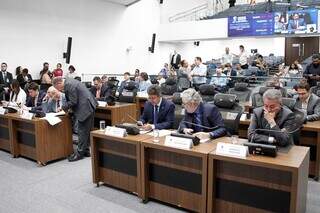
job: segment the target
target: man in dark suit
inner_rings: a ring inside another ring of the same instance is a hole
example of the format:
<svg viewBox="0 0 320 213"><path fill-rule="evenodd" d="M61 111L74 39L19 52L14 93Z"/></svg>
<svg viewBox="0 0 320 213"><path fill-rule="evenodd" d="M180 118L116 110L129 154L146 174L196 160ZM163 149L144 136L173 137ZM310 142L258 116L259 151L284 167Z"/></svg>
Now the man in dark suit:
<svg viewBox="0 0 320 213"><path fill-rule="evenodd" d="M61 107L66 113L71 108L78 123L78 144L77 149L68 159L70 162L79 160L86 156L90 157L89 147L90 135L90 131L92 127L94 119L95 110L97 106L97 102L88 89L82 83L77 80L70 78L64 79L60 77L53 78L53 86L61 92L64 91L66 98L66 103Z"/></svg>
<svg viewBox="0 0 320 213"><path fill-rule="evenodd" d="M181 95L182 101L185 107L186 113L185 111L185 116L181 122L179 128L179 132L183 132L185 134L192 134L202 139L212 139L224 136L227 132L221 115L216 106L212 104L203 103L201 96L195 89L191 88L184 91Z"/></svg>
<svg viewBox="0 0 320 213"><path fill-rule="evenodd" d="M248 140L258 143L264 143L281 146L286 146L292 143L290 136L290 132L295 130L297 128L295 124L295 115L291 110L286 107L282 106L282 95L280 91L276 89L270 89L265 92L263 96L263 100L264 106L254 109L250 125L248 131Z"/></svg>
<svg viewBox="0 0 320 213"><path fill-rule="evenodd" d="M90 91L95 98L100 101L105 101L109 100L111 95L112 95L112 89L108 87L107 82L103 84L102 81L100 77L97 76L93 78L94 87L93 85L90 89Z"/></svg>
<svg viewBox="0 0 320 213"><path fill-rule="evenodd" d="M175 69L179 69L179 66L181 62L181 55L176 52L178 51L174 50L174 52L171 58L171 63L170 61L171 66L175 68Z"/></svg>
<svg viewBox="0 0 320 213"><path fill-rule="evenodd" d="M304 30L306 28L306 24L304 19L300 17L298 13L297 13L293 14L293 15L291 20L289 20L288 25L288 30L293 30L291 31L298 30Z"/></svg>
<svg viewBox="0 0 320 213"><path fill-rule="evenodd" d="M304 77L308 79L308 82L311 87L317 85L317 81L318 83L320 80L320 54L314 54L312 57L312 63L307 66L303 74Z"/></svg>
<svg viewBox="0 0 320 213"><path fill-rule="evenodd" d="M310 87L308 83L303 82L297 85L297 92L299 96L298 97L296 101L295 107L296 107L303 110L304 111L306 115L307 121L315 121L320 120L320 98L314 94L310 92Z"/></svg>
<svg viewBox="0 0 320 213"><path fill-rule="evenodd" d="M124 88L124 87L126 84L127 83L130 81L130 73L129 72L125 72L124 75L124 80L120 83L119 90L118 88L119 95L123 93L122 92Z"/></svg>
<svg viewBox="0 0 320 213"><path fill-rule="evenodd" d="M1 65L0 83L0 100L4 100L8 101L9 99L10 93L9 89L11 84L13 80L13 77L11 73L7 71L7 64L3 62Z"/></svg>
<svg viewBox="0 0 320 213"><path fill-rule="evenodd" d="M174 118L175 106L172 102L161 97L160 87L157 85L152 85L147 90L149 101L145 102L144 109L143 113L140 118L140 121L137 123L144 126L141 127L145 130L159 129L157 130L165 129L172 129L174 124Z"/></svg>
<svg viewBox="0 0 320 213"><path fill-rule="evenodd" d="M27 91L28 89L28 96L26 101L26 105L27 107L31 107L36 109L41 110L42 102L44 98L46 95L46 93L44 92L39 91L39 85L37 83L33 82L31 82L28 86Z"/></svg>

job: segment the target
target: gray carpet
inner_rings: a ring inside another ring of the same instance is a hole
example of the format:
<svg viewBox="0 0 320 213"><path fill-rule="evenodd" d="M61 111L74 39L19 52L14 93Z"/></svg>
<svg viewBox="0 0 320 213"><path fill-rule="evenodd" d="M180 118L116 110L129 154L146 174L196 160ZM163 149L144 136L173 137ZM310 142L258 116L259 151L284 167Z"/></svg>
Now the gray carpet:
<svg viewBox="0 0 320 213"><path fill-rule="evenodd" d="M22 158L13 158L7 153L0 151L0 213L44 213L89 213L136 213L147 213L166 212L171 213L183 211L152 201L146 204L142 204L139 199L135 196L118 190L103 186L96 188L92 181L91 166L91 162L89 158L77 162L71 163L64 160L52 163L44 167L38 167L35 162ZM310 180L308 194L308 213L320 213L320 184Z"/></svg>

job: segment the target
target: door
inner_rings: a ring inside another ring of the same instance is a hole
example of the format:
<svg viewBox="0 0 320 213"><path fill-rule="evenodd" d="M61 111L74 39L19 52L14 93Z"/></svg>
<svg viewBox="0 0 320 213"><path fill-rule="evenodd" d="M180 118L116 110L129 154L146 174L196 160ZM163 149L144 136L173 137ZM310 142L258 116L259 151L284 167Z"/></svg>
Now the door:
<svg viewBox="0 0 320 213"><path fill-rule="evenodd" d="M292 64L295 60L299 60L299 62L303 62L302 61L316 53L319 53L319 37L287 37L285 40L285 61L286 65L288 65Z"/></svg>

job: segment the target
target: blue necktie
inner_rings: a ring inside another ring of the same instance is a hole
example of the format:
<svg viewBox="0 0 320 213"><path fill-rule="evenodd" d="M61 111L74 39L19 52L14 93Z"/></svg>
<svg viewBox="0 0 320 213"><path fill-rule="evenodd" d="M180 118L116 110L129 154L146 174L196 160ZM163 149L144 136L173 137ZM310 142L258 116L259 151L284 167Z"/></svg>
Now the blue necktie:
<svg viewBox="0 0 320 213"><path fill-rule="evenodd" d="M154 108L153 124L155 125L157 123L158 119L158 105L155 105Z"/></svg>
<svg viewBox="0 0 320 213"><path fill-rule="evenodd" d="M193 115L194 131L197 132L201 132L202 130L203 129L199 126L197 125L202 125L202 123L200 117L200 113L194 113Z"/></svg>

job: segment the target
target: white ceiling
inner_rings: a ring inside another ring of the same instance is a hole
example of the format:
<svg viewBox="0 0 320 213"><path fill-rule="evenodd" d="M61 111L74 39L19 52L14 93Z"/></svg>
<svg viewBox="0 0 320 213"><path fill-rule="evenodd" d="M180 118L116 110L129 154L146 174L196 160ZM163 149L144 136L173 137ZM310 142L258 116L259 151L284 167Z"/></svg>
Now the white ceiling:
<svg viewBox="0 0 320 213"><path fill-rule="evenodd" d="M104 0L106 1L114 3L123 5L128 6L137 2L141 0Z"/></svg>

